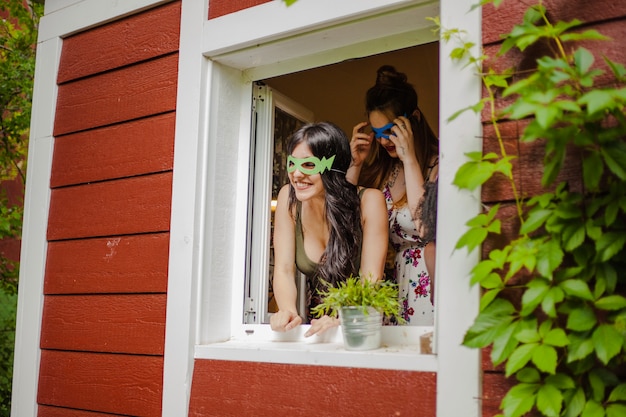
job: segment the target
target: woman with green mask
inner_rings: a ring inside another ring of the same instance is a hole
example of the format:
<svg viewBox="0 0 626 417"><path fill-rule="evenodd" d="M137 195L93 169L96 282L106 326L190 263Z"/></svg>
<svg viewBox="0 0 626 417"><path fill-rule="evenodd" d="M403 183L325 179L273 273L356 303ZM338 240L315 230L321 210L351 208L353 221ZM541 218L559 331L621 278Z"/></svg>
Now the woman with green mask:
<svg viewBox="0 0 626 417"><path fill-rule="evenodd" d="M293 134L288 149L287 169L290 182L279 191L275 215L274 238L274 266L273 287L278 309L270 319L271 328L276 331L288 331L304 323L296 308L297 291L295 281L297 269L307 277L308 312L299 312L310 319L311 327L304 336L310 336L340 324L337 318L326 316L316 319L311 318L310 309L319 303L317 289L323 289L323 281L333 285L351 275L360 275L372 280L382 279L388 241L388 229L384 196L379 190L357 187L346 180L346 174L351 162L350 142L344 132L332 123L324 122L305 125Z"/></svg>

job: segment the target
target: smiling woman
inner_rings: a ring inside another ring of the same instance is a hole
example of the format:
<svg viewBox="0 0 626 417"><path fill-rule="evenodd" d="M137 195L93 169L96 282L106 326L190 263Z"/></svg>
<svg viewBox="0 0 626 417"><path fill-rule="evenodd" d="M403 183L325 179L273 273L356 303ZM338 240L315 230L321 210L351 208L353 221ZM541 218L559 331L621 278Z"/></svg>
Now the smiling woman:
<svg viewBox="0 0 626 417"><path fill-rule="evenodd" d="M278 309L270 321L272 330L286 332L302 323L302 314L311 326L304 336L313 336L339 324L335 317L324 316L319 319L313 319L311 310L320 303L319 291L344 280L350 276L362 274L375 281L382 278L387 245L384 198L378 190L358 188L346 180L346 173L351 161L351 157L348 139L338 127L330 123L306 124L293 134L287 149L287 167L290 183L282 188L279 194L275 218L274 237L274 247L275 261L273 283ZM297 310L296 268L306 276L305 299L305 312Z"/></svg>

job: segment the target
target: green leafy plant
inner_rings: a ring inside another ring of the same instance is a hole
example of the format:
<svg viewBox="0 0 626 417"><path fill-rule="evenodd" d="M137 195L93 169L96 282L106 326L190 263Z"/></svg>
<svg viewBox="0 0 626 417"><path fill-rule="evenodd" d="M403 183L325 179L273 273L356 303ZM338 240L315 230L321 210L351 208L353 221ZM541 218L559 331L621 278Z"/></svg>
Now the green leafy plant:
<svg viewBox="0 0 626 417"><path fill-rule="evenodd" d="M336 317L340 308L350 306L361 307L366 315L368 307L372 307L387 316L395 316L401 321L400 313L400 308L397 285L388 281L380 281L374 282L368 279L356 276L350 276L344 281L339 282L336 286L327 285L326 290L318 292L322 297L322 302L311 310L313 314L318 316L328 315Z"/></svg>
<svg viewBox="0 0 626 417"><path fill-rule="evenodd" d="M626 270L626 71L623 65L602 57L608 73L599 66L593 53L576 43L608 40L595 30L580 30L582 21L551 22L546 9L540 1L527 9L522 21L503 37L501 48L496 57L472 56L475 45L464 41L463 31L442 29L442 39L460 43L451 53L451 58L476 67L484 86L484 95L478 104L459 111L453 118L465 111L481 112L486 117L498 144L498 151L468 153L468 161L458 170L454 183L461 189L473 190L497 175L509 184L513 200L492 205L467 223L468 229L455 246L471 251L481 247L491 236L502 234L503 224L508 225L507 243L487 253L471 272L471 284L483 288L479 314L465 336L463 345L476 348L490 348L493 365L503 365L505 377L514 377L516 382L503 398L501 408L505 417L518 417L530 413L551 416L615 417L626 415L626 299L625 295ZM508 154L501 130L501 123L520 120L520 143L539 144L544 154L541 178L542 192L532 196L520 195L513 165L514 156ZM514 69L496 70L489 65L514 48L523 54L531 48L535 57L541 51L533 69L518 74ZM582 176L578 185L563 181L567 155L577 158ZM514 218L507 217L503 208L514 207ZM492 3L497 7L502 1L482 0L481 5ZM497 102L506 102L506 107L499 109Z"/></svg>

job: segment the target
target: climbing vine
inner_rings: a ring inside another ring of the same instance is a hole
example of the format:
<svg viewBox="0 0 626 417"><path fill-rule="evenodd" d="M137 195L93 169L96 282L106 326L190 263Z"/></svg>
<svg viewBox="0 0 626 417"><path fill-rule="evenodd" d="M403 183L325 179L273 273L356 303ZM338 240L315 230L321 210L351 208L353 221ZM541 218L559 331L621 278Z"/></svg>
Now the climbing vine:
<svg viewBox="0 0 626 417"><path fill-rule="evenodd" d="M485 94L478 103L455 114L452 119L467 110L487 115L499 145L497 152L469 152L467 161L457 172L454 182L460 189L474 190L493 177L505 178L511 189L516 220L506 219L502 203L489 206L467 223L468 228L457 244L457 249L476 250L492 236L502 234L503 220L516 224L513 235L505 246L490 250L471 272L471 284L482 288L479 314L465 336L463 344L475 348L490 348L493 365L502 365L506 376L516 381L502 400L501 407L504 417L515 417L536 413L546 416L618 417L626 415L626 382L624 363L626 352L626 249L626 71L623 65L595 55L580 42L612 41L594 30L584 30L580 20L551 22L541 1L528 8L522 20L504 38L496 57L474 56L475 45L466 41L462 30L440 28L443 41L455 43L450 58L475 66L483 82ZM531 197L519 193L513 167L514 156L507 153L501 130L502 122L523 121L519 141L540 143L544 152L540 194ZM532 46L533 52L543 51L532 70L520 74L513 69L497 71L492 64L512 49L526 54ZM559 179L567 157L579 158L582 175L582 186L573 186ZM499 8L502 0L483 0L481 6L490 3ZM499 102L509 103L503 109L495 105Z"/></svg>

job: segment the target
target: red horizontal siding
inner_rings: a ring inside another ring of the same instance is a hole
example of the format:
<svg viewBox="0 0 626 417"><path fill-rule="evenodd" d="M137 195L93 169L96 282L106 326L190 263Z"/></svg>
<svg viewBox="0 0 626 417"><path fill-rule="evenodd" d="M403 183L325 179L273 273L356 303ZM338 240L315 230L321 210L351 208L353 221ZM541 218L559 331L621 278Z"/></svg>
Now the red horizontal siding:
<svg viewBox="0 0 626 417"><path fill-rule="evenodd" d="M626 2L622 1L606 0L544 0L543 4L549 12L549 18L554 22L559 20L570 21L576 18L584 22L589 23L626 17ZM489 4L483 7L483 43L486 44L499 41L501 33L508 33L514 26L522 21L523 15L528 5L538 2L529 3L522 1L516 1L506 0L500 8L495 8Z"/></svg>
<svg viewBox="0 0 626 417"><path fill-rule="evenodd" d="M174 112L130 122L63 136L55 138L52 166L51 188L102 180L120 178L173 169L175 118Z"/></svg>
<svg viewBox="0 0 626 417"><path fill-rule="evenodd" d="M265 3L272 1L273 0L211 0L209 3L208 18L211 19L215 18L232 13L252 7Z"/></svg>
<svg viewBox="0 0 626 417"><path fill-rule="evenodd" d="M58 78L59 84L75 79L149 59L176 51L178 47L180 27L180 0L172 3L159 7L129 17L64 39Z"/></svg>
<svg viewBox="0 0 626 417"><path fill-rule="evenodd" d="M44 294L97 293L165 293L167 288L169 233L157 233L132 236L117 236L95 239L86 239L50 242L48 247L44 286Z"/></svg>
<svg viewBox="0 0 626 417"><path fill-rule="evenodd" d="M135 119L175 110L176 101L178 53L164 57L82 79L59 86L54 131L55 136Z"/></svg>
<svg viewBox="0 0 626 417"><path fill-rule="evenodd" d="M63 350L99 352L113 352L139 354L162 355L165 335L165 322L166 300L165 294L139 294L135 295L66 295L46 296L44 301L43 320L41 336L41 348Z"/></svg>
<svg viewBox="0 0 626 417"><path fill-rule="evenodd" d="M163 173L58 189L52 190L49 214L48 233L48 240L55 240L88 237L94 237L165 231L169 230L171 199L172 172Z"/></svg>
<svg viewBox="0 0 626 417"><path fill-rule="evenodd" d="M151 417L161 415L163 357L152 356L68 352L49 350L42 350L38 396L38 404L126 415Z"/></svg>
<svg viewBox="0 0 626 417"><path fill-rule="evenodd" d="M351 417L380 416L435 417L436 373L347 368L229 361L196 360L194 369L189 417L286 416L334 416Z"/></svg>
<svg viewBox="0 0 626 417"><path fill-rule="evenodd" d="M90 412L89 411L77 410L59 407L45 406L39 406L38 409L37 417L115 417L119 417L119 415L110 414L106 413Z"/></svg>
<svg viewBox="0 0 626 417"><path fill-rule="evenodd" d="M506 379L503 374L497 373L485 373L483 376L482 417L493 417L502 414L499 408L502 398L515 383L515 379L513 378Z"/></svg>

